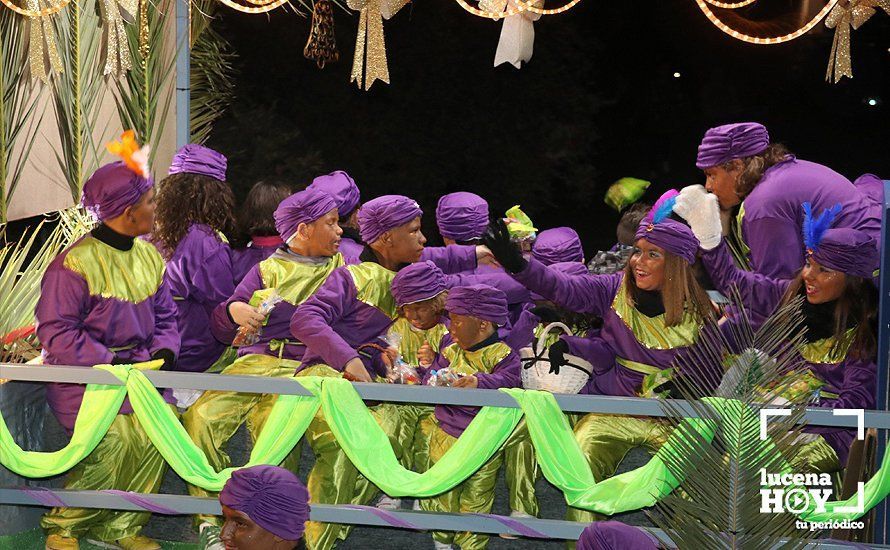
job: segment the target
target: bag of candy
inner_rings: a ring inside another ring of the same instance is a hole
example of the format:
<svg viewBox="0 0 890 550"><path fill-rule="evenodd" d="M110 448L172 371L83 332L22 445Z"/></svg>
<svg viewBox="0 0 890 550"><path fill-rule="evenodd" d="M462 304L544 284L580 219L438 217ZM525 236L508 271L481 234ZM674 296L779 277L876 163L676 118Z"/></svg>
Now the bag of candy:
<svg viewBox="0 0 890 550"><path fill-rule="evenodd" d="M453 386L453 385L462 375L446 367L446 368L431 371L428 385L432 386L447 387Z"/></svg>
<svg viewBox="0 0 890 550"><path fill-rule="evenodd" d="M255 329L241 326L238 330L233 342L235 347L252 345L258 342L262 328ZM257 307L259 313L268 318L268 316L277 304L283 300L275 289L271 289L271 291L260 303Z"/></svg>

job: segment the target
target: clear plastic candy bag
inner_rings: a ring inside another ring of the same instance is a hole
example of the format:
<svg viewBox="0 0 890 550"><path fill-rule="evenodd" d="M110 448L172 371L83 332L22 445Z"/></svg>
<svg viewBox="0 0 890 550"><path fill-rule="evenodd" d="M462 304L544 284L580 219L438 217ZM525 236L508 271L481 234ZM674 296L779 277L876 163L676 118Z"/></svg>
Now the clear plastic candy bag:
<svg viewBox="0 0 890 550"><path fill-rule="evenodd" d="M400 353L395 358L386 378L392 383L399 384L416 385L422 383L416 368L410 365L402 359ZM390 331L386 336L385 340L390 347L398 351L400 348L402 338L398 332Z"/></svg>
<svg viewBox="0 0 890 550"><path fill-rule="evenodd" d="M247 346L255 344L259 341L262 327L257 330L241 326L238 330L236 335L233 341L233 345L237 347L242 346ZM283 300L276 290L272 289L268 296L263 299L257 308L259 313L268 318L268 316L277 304Z"/></svg>
<svg viewBox="0 0 890 550"><path fill-rule="evenodd" d="M430 377L427 384L431 386L448 387L453 386L454 384L462 375L453 371L449 368L444 368L439 370L434 370L430 372Z"/></svg>

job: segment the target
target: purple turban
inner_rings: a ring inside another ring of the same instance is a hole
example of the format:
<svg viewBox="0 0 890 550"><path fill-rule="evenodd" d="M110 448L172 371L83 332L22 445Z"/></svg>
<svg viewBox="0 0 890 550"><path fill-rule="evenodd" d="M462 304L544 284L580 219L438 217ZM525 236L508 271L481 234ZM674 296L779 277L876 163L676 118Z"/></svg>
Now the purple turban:
<svg viewBox="0 0 890 550"><path fill-rule="evenodd" d="M572 276L576 276L589 275L590 273L586 265L581 262L573 261L568 262L559 262L547 266L548 269L560 272ZM534 302L546 301L546 298L533 292L532 292L530 297Z"/></svg>
<svg viewBox="0 0 890 550"><path fill-rule="evenodd" d="M432 261L423 261L411 264L398 272L391 283L391 291L398 307L409 304L419 302L433 298L446 290L445 275Z"/></svg>
<svg viewBox="0 0 890 550"><path fill-rule="evenodd" d="M751 122L724 125L709 129L705 134L698 150L696 165L700 170L720 165L735 159L753 156L763 152L770 143L768 131L762 124Z"/></svg>
<svg viewBox="0 0 890 550"><path fill-rule="evenodd" d="M127 207L137 204L143 195L153 187L153 180L149 177L144 177L136 173L123 162L117 161L103 166L96 170L85 183L83 189L81 204L101 222L115 218L121 215Z"/></svg>
<svg viewBox="0 0 890 550"><path fill-rule="evenodd" d="M690 228L686 225L669 217L673 211L673 206L679 191L672 189L662 195L639 225L635 235L635 240L643 239L681 258L691 265L695 262L699 246L699 242Z"/></svg>
<svg viewBox="0 0 890 550"><path fill-rule="evenodd" d="M498 325L506 325L508 317L508 309L507 298L503 291L484 284L475 284L466 286L454 287L450 289L446 302L446 309L449 313L474 317L492 322Z"/></svg>
<svg viewBox="0 0 890 550"><path fill-rule="evenodd" d="M577 550L655 550L659 547L657 541L644 530L616 521L595 521L584 529L576 545Z"/></svg>
<svg viewBox="0 0 890 550"><path fill-rule="evenodd" d="M225 156L215 150L196 144L188 144L179 149L172 161L168 174L188 173L206 176L224 182L226 181L227 160Z"/></svg>
<svg viewBox="0 0 890 550"><path fill-rule="evenodd" d="M274 213L275 226L284 242L288 243L295 234L300 223L309 224L319 219L330 211L337 208L336 203L332 197L326 193L320 191L307 189L289 196L280 203Z"/></svg>
<svg viewBox="0 0 890 550"><path fill-rule="evenodd" d="M540 232L537 237L532 248L532 256L546 265L562 262L584 262L584 254L580 239L577 233L571 227L558 227Z"/></svg>
<svg viewBox="0 0 890 550"><path fill-rule="evenodd" d="M464 192L455 192L443 196L439 199L436 210L436 220L439 231L442 236L457 241L468 241L481 238L489 224L489 210L488 203L482 198L474 193Z"/></svg>
<svg viewBox="0 0 890 550"><path fill-rule="evenodd" d="M871 236L859 230L851 228L835 228L826 230L816 250L812 252L813 258L820 264L833 270L869 279L873 277L874 272L879 266L880 258L875 239Z"/></svg>
<svg viewBox="0 0 890 550"><path fill-rule="evenodd" d="M316 177L313 181L307 188L325 192L335 199L341 217L345 217L353 212L360 205L360 192L353 179L344 171L339 170L328 174Z"/></svg>
<svg viewBox="0 0 890 550"><path fill-rule="evenodd" d="M219 500L221 504L245 514L255 523L264 529L281 538L290 541L297 541L302 538L306 522L309 518L308 491L301 481L292 472L280 467L265 465L259 465L235 470L219 494Z"/></svg>
<svg viewBox="0 0 890 550"><path fill-rule="evenodd" d="M363 242L370 244L376 241L383 233L406 224L415 218L422 216L423 212L415 200L399 195L385 195L374 199L364 204L359 212L358 217L361 238Z"/></svg>

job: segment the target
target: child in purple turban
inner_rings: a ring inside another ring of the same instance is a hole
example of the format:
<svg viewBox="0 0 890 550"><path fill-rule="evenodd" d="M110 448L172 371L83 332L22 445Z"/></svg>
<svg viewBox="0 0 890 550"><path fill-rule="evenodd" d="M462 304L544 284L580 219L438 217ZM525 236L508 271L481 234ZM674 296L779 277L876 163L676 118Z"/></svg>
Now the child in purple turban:
<svg viewBox="0 0 890 550"><path fill-rule="evenodd" d="M571 227L557 227L540 232L532 247L532 256L540 262L546 265L562 262L584 262L584 254L580 239L577 233Z"/></svg>
<svg viewBox="0 0 890 550"><path fill-rule="evenodd" d="M443 196L439 199L436 210L436 221L439 231L445 242L446 246L452 244L479 244L489 222L489 210L488 203L481 197L473 193L465 192L455 192Z"/></svg>
<svg viewBox="0 0 890 550"><path fill-rule="evenodd" d="M356 264L364 246L359 233L358 214L361 198L359 189L352 178L344 171L338 170L328 174L316 177L308 188L325 192L332 196L337 203L340 218L339 223L343 232L341 239L340 252Z"/></svg>
<svg viewBox="0 0 890 550"><path fill-rule="evenodd" d="M815 163L797 159L782 145L770 142L769 134L763 125L751 122L731 124L708 129L699 147L696 165L706 174L706 189L717 196L721 210L732 213L729 241L733 254L741 267L775 278L791 278L804 261L804 247L801 239L802 203L809 202L819 212L840 203L843 209L835 221L836 227L854 227L872 236L880 250L882 208L860 193L848 179L827 167Z"/></svg>
<svg viewBox="0 0 890 550"><path fill-rule="evenodd" d="M309 515L309 495L303 483L290 471L275 466L259 465L235 470L218 496L225 520L220 538L228 550L290 550L306 548L302 538Z"/></svg>
<svg viewBox="0 0 890 550"><path fill-rule="evenodd" d="M274 213L274 222L280 237L287 245L253 267L230 295L211 312L209 329L221 343L232 344L239 329L256 333L256 338L239 346L237 359L222 371L222 375L245 375L275 377L292 377L300 366L306 350L305 344L290 335L290 320L298 305L308 299L345 260L337 251L340 233L335 200L325 193L313 190L303 190L283 200ZM220 470L231 465L225 450L225 444L245 421L253 438L257 437L277 396L219 391L207 391L183 414L183 423L188 433L205 454L213 468ZM218 527L219 519L212 516L201 516L202 536L210 537ZM293 471L298 471L300 449L299 445L285 460L284 465ZM190 485L190 493L195 496L207 496L206 491ZM258 308L265 303L274 303L268 313ZM274 296L282 301L275 303L270 301Z"/></svg>
<svg viewBox="0 0 890 550"><path fill-rule="evenodd" d="M597 373L589 385L589 392L600 395L657 397L664 393L654 382L679 375L670 370L677 356L696 341L701 325L712 313L707 295L693 276L692 267L699 244L690 228L670 218L677 191L671 191L661 197L637 228L634 251L624 272L607 275L572 276L548 268L534 258L526 260L510 239L506 227L499 223L493 224L484 240L500 263L531 291L568 310L599 316L604 320L595 347L602 350L601 356L610 359L610 365L595 365ZM624 454L633 448L642 446L653 452L663 443L663 434L657 422L646 419L588 414L575 425L576 439L591 462L594 477L599 480L613 475ZM575 521L593 521L594 514L570 507L569 518Z"/></svg>
<svg viewBox="0 0 890 550"><path fill-rule="evenodd" d="M274 213L281 202L293 193L293 188L288 182L275 180L265 180L255 183L238 209L237 217L239 233L238 242L233 245L233 269L236 282L240 282L254 266L269 257L284 244L275 226Z"/></svg>
<svg viewBox="0 0 890 550"><path fill-rule="evenodd" d="M84 184L83 203L101 223L55 258L42 277L41 294L36 306L37 334L43 346L43 360L46 365L69 365L89 367L99 364L126 364L162 359L165 368L172 368L180 348L175 306L164 273L164 261L154 246L139 238L152 230L155 212L154 187L144 166L148 151L139 148L131 131L109 149L121 151L124 160L100 167ZM134 416L127 399L97 447L68 473L65 488L88 490L114 489L149 494L158 491L167 465ZM87 536L124 548L158 549L157 543L139 533L151 514L107 510L99 512L80 508L55 508L44 516L40 524L47 532L46 548L60 549L77 548L79 538ZM47 402L64 429L72 431L84 396L84 385L53 383L47 386ZM172 396L165 392L167 403L173 403Z"/></svg>
<svg viewBox="0 0 890 550"><path fill-rule="evenodd" d="M190 144L181 148L174 157L169 174L159 185L156 225L151 238L167 261L166 279L170 286L177 308L177 322L183 347L175 369L190 372L206 372L220 359L227 346L216 340L208 330L210 314L215 307L231 295L237 282L233 269L232 253L226 236L234 231L234 194L226 181L226 157L216 151L197 144ZM194 401L194 392L177 392L182 408Z"/></svg>
<svg viewBox="0 0 890 550"><path fill-rule="evenodd" d="M519 357L498 336L497 327L507 322L507 301L504 293L484 284L451 288L445 305L451 320L449 330L451 343L445 345L434 363L434 370L447 369L462 376L454 383L454 387L493 389L504 387L517 387L521 385ZM446 493L421 502L421 508L429 511L459 513L490 513L494 497L494 479L503 459L500 451L463 483ZM435 465L454 444L478 412L478 407L436 405L434 414L422 420L423 431L430 433L429 466ZM467 532L454 533L434 532L433 537L437 547L449 547L453 543L461 547L480 548L485 546L488 536Z"/></svg>
<svg viewBox="0 0 890 550"><path fill-rule="evenodd" d="M767 318L779 308L799 296L805 298L803 305L804 323L806 327L805 342L799 350L807 371L815 379L817 404L821 407L870 409L875 405L877 333L876 327L878 295L870 280L879 258L874 239L868 233L847 227L832 227L841 214L840 204L819 213L808 202L800 206L804 214L801 239L805 247L805 259L792 278L776 279L738 269L733 262L725 240L702 253L702 260L718 290L727 295L737 287L745 308L755 318ZM803 431L820 437L801 447L791 461L794 471L830 472L845 466L849 448L856 430L806 426ZM678 212L686 216L690 204L705 204L706 208L690 218L720 218L716 205L696 200L678 203Z"/></svg>

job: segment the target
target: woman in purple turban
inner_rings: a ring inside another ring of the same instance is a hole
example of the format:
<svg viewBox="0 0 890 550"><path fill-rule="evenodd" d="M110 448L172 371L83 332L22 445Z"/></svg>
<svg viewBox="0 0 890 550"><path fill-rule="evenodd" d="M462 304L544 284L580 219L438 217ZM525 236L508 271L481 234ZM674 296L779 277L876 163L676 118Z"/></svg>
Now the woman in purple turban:
<svg viewBox="0 0 890 550"><path fill-rule="evenodd" d="M569 227L559 227L541 231L538 235L532 247L532 256L545 265L549 265L562 262L584 262L584 254L580 239L576 231Z"/></svg>
<svg viewBox="0 0 890 550"><path fill-rule="evenodd" d="M274 213L281 202L293 193L292 185L284 181L266 180L255 183L238 209L238 220L239 237L233 252L233 270L236 284L242 280L253 267L269 257L284 245L275 226Z"/></svg>
<svg viewBox="0 0 890 550"><path fill-rule="evenodd" d="M274 215L276 228L282 241L288 244L252 268L231 294L214 309L210 318L210 331L221 342L232 345L239 330L243 333L249 330L255 337L238 346L238 358L222 371L221 375L245 375L275 377L292 377L300 366L306 352L305 344L291 336L289 326L291 317L299 304L308 299L337 268L346 263L338 251L340 231L337 221L336 203L328 194L319 191L305 190L294 194L282 201ZM250 434L255 441L278 396L220 391L207 391L184 413L182 421L186 430L217 471L229 467L231 462L224 445L245 422ZM299 445L282 463L294 472L298 468L300 452ZM212 516L200 516L201 531L218 529L219 519ZM189 485L190 493L195 496L207 496L205 490ZM272 311L260 310L264 303L269 304ZM280 302L272 303L272 297L280 298Z"/></svg>
<svg viewBox="0 0 890 550"><path fill-rule="evenodd" d="M876 355L877 292L870 281L873 267L879 260L873 237L859 229L831 227L841 214L840 204L818 213L809 202L800 207L804 214L801 236L807 255L791 278L779 279L741 270L734 264L725 241L703 238L701 259L718 289L728 296L734 287L739 290L744 307L758 318L766 318L779 307L798 297L805 298L802 306L806 327L805 342L799 350L807 371L803 373L814 393L805 395L805 399L816 397L819 407L869 409L875 407ZM815 471L828 472L844 467L855 430L825 427L805 427L804 432L820 436L803 446L791 462L797 472ZM697 235L712 220L720 218L717 206L701 189L684 190L677 202L674 211L688 219Z"/></svg>
<svg viewBox="0 0 890 550"><path fill-rule="evenodd" d="M616 274L573 276L549 269L534 258L526 260L510 240L506 227L499 223L493 224L485 240L500 263L531 291L568 310L602 316L603 324L598 339L610 353L601 354L612 359L609 364L594 364L595 374L589 386L590 392L601 395L659 397L663 382L684 373L673 373L671 367L678 354L695 342L703 321L713 313L707 295L695 279L691 267L695 260L699 242L686 225L669 218L677 192L671 191L662 196L637 228L634 251L624 271ZM613 475L624 455L632 448L643 446L653 451L663 443L664 437L660 424L646 419L588 414L575 425L575 436L589 460L595 479L600 480ZM568 516L575 521L593 521L593 513L570 507ZM571 354L583 356L587 350L578 350L569 342Z"/></svg>
<svg viewBox="0 0 890 550"><path fill-rule="evenodd" d="M344 171L338 170L328 174L316 177L307 188L325 192L332 196L337 204L339 213L339 223L343 232L341 239L340 251L350 263L358 263L360 255L364 247L359 231L358 212L361 205L361 198L360 191L351 176Z"/></svg>
<svg viewBox="0 0 890 550"><path fill-rule="evenodd" d="M811 162L796 159L784 146L771 142L766 128L758 122L730 124L708 129L699 147L696 166L705 172L707 190L717 196L721 209L732 217L728 239L737 262L741 267L775 278L791 278L803 262L805 249L801 238L802 204L808 202L819 212L841 203L842 211L835 221L836 227L854 227L872 236L880 250L882 209L860 192L848 179L827 167Z"/></svg>
<svg viewBox="0 0 890 550"><path fill-rule="evenodd" d="M159 185L156 225L151 238L167 261L166 279L171 288L177 308L177 323L180 333L182 350L177 362L177 370L192 372L204 372L212 368L226 349L226 345L216 340L208 330L210 314L217 305L231 295L237 282L233 270L232 252L225 235L233 232L235 202L233 193L226 181L226 159L222 154L200 145L191 144L183 147L177 152L170 167L169 174ZM188 395L183 394L182 407L190 404Z"/></svg>
<svg viewBox="0 0 890 550"><path fill-rule="evenodd" d="M41 294L36 307L37 334L43 346L43 362L48 365L69 365L89 367L99 364L128 364L160 358L167 369L172 368L180 347L175 308L164 273L164 261L153 245L137 238L152 231L156 206L153 183L144 166L148 151L142 150L124 156L124 162L115 162L99 168L84 184L82 203L101 223L65 250L48 266L41 283ZM149 494L158 491L167 465L135 417L127 399L97 447L68 473L65 489L86 490L114 489ZM150 550L161 548L139 532L149 519L149 513L57 507L43 517L41 524L48 534L46 549L77 549L79 537L88 536L118 547ZM47 402L64 429L72 431L85 393L84 385L54 383L47 385ZM164 394L168 403L173 403L170 394ZM130 142L135 147L132 134L128 133Z"/></svg>
<svg viewBox="0 0 890 550"><path fill-rule="evenodd" d="M302 482L290 471L275 466L259 465L235 470L225 484L219 496L225 522L220 535L221 541L227 550L301 550L305 548L303 535L309 516L308 492Z"/></svg>

